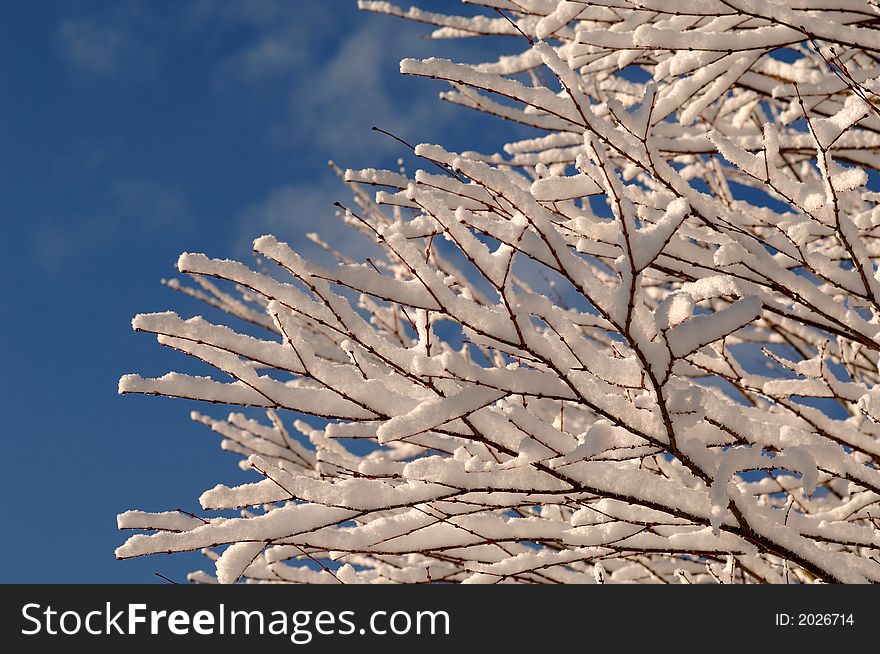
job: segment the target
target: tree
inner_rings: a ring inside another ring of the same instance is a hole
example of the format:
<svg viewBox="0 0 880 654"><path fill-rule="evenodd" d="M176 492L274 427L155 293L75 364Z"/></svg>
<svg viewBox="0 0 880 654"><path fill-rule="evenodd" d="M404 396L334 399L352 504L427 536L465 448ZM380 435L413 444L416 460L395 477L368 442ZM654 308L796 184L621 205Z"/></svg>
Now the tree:
<svg viewBox="0 0 880 654"><path fill-rule="evenodd" d="M218 581L367 582L508 582L855 583L880 581L880 293L877 172L880 168L880 11L875 0L692 0L686 4L657 0L472 0L485 14L463 18L361 1L361 9L429 23L436 38L507 36L521 53L476 66L435 59L401 61L401 73L448 81L444 100L535 128L535 137L506 144L500 154L455 153L433 144L413 148L425 167L414 174L372 169L339 171L355 197L337 216L379 246L384 256L357 261L337 252L335 267L309 262L270 235L255 239L254 250L272 272L192 253L180 256L178 268L198 285L175 287L254 326L251 332L167 313L138 315L132 326L226 374L223 380L171 373L159 379L123 376L119 392L154 394L265 409L265 420L234 412L224 419L193 413L264 479L235 487L217 486L200 496L205 516L131 511L119 516L119 528L152 531L132 536L116 551L120 558L201 548L215 562ZM361 455L343 444L353 437L375 444ZM240 508L240 518L210 514ZM200 571L191 580L214 581Z"/></svg>

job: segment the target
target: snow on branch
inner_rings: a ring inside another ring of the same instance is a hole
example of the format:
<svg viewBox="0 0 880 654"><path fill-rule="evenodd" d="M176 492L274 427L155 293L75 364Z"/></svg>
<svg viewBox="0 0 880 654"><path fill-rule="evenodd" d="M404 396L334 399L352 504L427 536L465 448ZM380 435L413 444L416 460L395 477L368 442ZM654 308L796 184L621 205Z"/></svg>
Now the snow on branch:
<svg viewBox="0 0 880 654"><path fill-rule="evenodd" d="M203 515L130 511L119 516L119 528L140 530L116 550L120 558L189 550L204 550L214 569L192 573L192 581L327 583L659 583L880 583L880 187L880 34L875 4L858 0L698 0L674 4L663 1L475 0L483 14L464 17L362 0L362 9L431 25L433 38L503 36L517 52L475 65L437 58L401 61L401 73L449 82L444 100L534 128L530 137L500 145L498 153L452 152L435 143L411 146L422 170L335 169L354 197L336 216L381 251L381 257L338 252L315 234L308 237L336 256L336 265L319 265L270 235L255 239L254 252L273 269L183 253L170 287L229 315L229 326L168 313L138 315L132 326L215 371L210 375L123 376L118 390L252 408L223 418L194 413L258 480L233 487L219 484L200 497Z"/></svg>

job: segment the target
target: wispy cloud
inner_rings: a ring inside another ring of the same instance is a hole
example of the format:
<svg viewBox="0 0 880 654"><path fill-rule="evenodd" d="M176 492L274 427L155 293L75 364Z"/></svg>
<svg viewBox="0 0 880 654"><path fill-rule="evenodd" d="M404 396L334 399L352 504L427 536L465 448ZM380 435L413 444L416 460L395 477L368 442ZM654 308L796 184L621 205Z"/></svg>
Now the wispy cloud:
<svg viewBox="0 0 880 654"><path fill-rule="evenodd" d="M46 269L58 269L81 257L88 257L114 243L128 242L134 238L154 237L163 232L183 233L192 226L193 216L189 202L180 190L157 181L138 177L122 177L112 182L100 196L87 198L89 209L73 207L64 215L43 216L34 231L33 252L35 260Z"/></svg>
<svg viewBox="0 0 880 654"><path fill-rule="evenodd" d="M442 53L443 45L423 40L424 28L390 18L359 14L352 2L316 2L195 0L189 3L171 4L160 19L155 12L139 13L138 5L124 2L107 15L76 16L60 24L58 34L67 62L75 69L115 80L145 64L165 73L176 51L165 43L186 43L201 76L192 82L202 91L247 116L260 116L256 129L263 129L265 141L286 155L320 161L331 157L344 166L382 166L406 153L400 144L370 131L375 124L414 142L432 141L443 143L445 135L458 132L462 111L439 101L428 81L400 79L397 62L405 56L421 57ZM276 178L255 192L264 198L240 211L232 210L245 251L254 237L269 232L302 245L305 232L315 231L333 245L346 249L351 241L361 245L361 237L333 217L332 201L350 197L341 182L316 170L306 183L301 177L283 185ZM93 234L92 241L117 228L123 215L140 224L149 224L148 214L174 222L188 210L183 198L141 179L117 182L108 193L97 217L79 220L81 228L54 227L60 237L46 236L48 258L56 258L66 238L77 240L79 231ZM202 62L211 69L205 76Z"/></svg>
<svg viewBox="0 0 880 654"><path fill-rule="evenodd" d="M219 86L228 92L245 87L256 95L287 87L287 110L270 121L268 131L269 142L278 147L316 147L332 158L397 151L400 145L370 135L370 126L377 125L402 133L413 132L416 125L429 125L435 133L454 120L455 110L438 102L432 93L402 94L397 72L399 60L405 56L423 56L433 47L422 39L418 27L382 17L360 15L350 6L343 13L335 3L305 3L252 31L250 39L218 65L215 73ZM348 31L339 48L328 48L322 41L325 30Z"/></svg>
<svg viewBox="0 0 880 654"><path fill-rule="evenodd" d="M299 253L309 258L327 263L331 263L332 257L314 243L306 240L305 235L312 232L331 247L344 254L360 259L377 253L372 244L360 233L344 224L336 215L337 211L332 202L341 199L347 199L348 191L342 183L334 178L328 177L315 184L293 184L280 186L271 190L264 199L246 208L239 217L239 251L235 254L242 258L250 252L250 245L255 238L264 234L271 234L288 243Z"/></svg>
<svg viewBox="0 0 880 654"><path fill-rule="evenodd" d="M339 8L331 3L302 3L281 5L267 1L261 5L241 3L252 10L247 13L223 11L224 5L215 5L211 14L199 13L205 21L209 18L224 21L227 29L245 28L248 37L242 45L230 52L216 65L215 78L221 88L235 90L243 84L251 88L261 85L291 84L321 64L321 38L333 27Z"/></svg>
<svg viewBox="0 0 880 654"><path fill-rule="evenodd" d="M68 180L81 180L91 175L103 173L119 154L122 148L118 137L111 134L102 134L100 138L89 135L80 136L77 142L70 147L66 152L60 152L54 159L51 164L52 171L58 176Z"/></svg>
<svg viewBox="0 0 880 654"><path fill-rule="evenodd" d="M64 21L59 28L59 38L67 61L74 67L89 73L100 76L111 75L117 71L121 56L126 46L124 37L121 31L110 25L101 25L87 19Z"/></svg>
<svg viewBox="0 0 880 654"><path fill-rule="evenodd" d="M275 126L275 134L294 143L301 142L304 137L313 139L319 146L329 149L336 158L347 156L362 157L365 153L382 154L398 151L400 146L393 141L377 138L369 132L374 124L411 139L425 137L427 132L437 134L455 119L455 110L437 100L436 96L421 86L418 92L406 92L407 81L398 79L398 63L401 58L425 50L414 30L401 30L393 21L380 19L363 21L359 30L353 33L338 52L318 69L313 80L292 89L289 96L291 120L285 126Z"/></svg>
<svg viewBox="0 0 880 654"><path fill-rule="evenodd" d="M273 132L280 138L296 144L307 138L335 151L336 156L362 151L364 142L371 142L369 147L376 147L375 139L369 138L369 128L374 124L385 124L388 128L406 122L406 109L397 105L405 103L393 98L387 87L386 76L395 74L399 49L389 47L389 29L386 23L367 21L360 30L351 35L336 54L308 74L301 77L289 94L290 121L275 125Z"/></svg>
<svg viewBox="0 0 880 654"><path fill-rule="evenodd" d="M329 3L292 3L287 0L192 0L184 5L185 15L191 22L201 24L220 21L227 23L243 23L257 25L276 24L290 14L292 8L298 11L310 5L320 5Z"/></svg>
<svg viewBox="0 0 880 654"><path fill-rule="evenodd" d="M274 80L289 73L295 73L308 58L307 48L300 42L274 34L264 36L254 45L237 53L223 64L221 79L232 77L237 81L255 84Z"/></svg>
<svg viewBox="0 0 880 654"><path fill-rule="evenodd" d="M191 217L190 207L187 200L179 189L154 180L136 177L130 177L116 180L111 187L109 194L112 209L119 219L141 231L147 233L171 227L178 229L187 225Z"/></svg>
<svg viewBox="0 0 880 654"><path fill-rule="evenodd" d="M287 86L285 111L275 111L268 127L268 137L273 146L298 151L320 152L344 165L378 165L405 153L399 143L370 131L374 124L417 142L436 138L460 119L460 110L440 102L426 81L399 80L398 61L405 56L427 56L437 50L436 44L424 42L421 28L384 17L360 15L349 6L350 15L336 16L340 8L336 3L310 3L308 20L289 12L251 30L251 38L216 67L218 86L228 93L245 89L259 97ZM373 251L367 239L334 217L333 200L349 201L351 193L333 175L325 175L316 183L296 182L276 187L240 214L240 256L247 256L252 238L269 232L294 245L302 254L328 262L328 257L303 237L312 230L335 249L361 258ZM334 48L320 43L324 30L333 28L350 32ZM419 92L406 93L407 84Z"/></svg>
<svg viewBox="0 0 880 654"><path fill-rule="evenodd" d="M141 32L148 32L147 17L135 4L121 3L111 12L99 16L87 15L68 18L60 21L57 28L57 38L62 58L73 70L93 76L107 78L138 72L142 73L152 68L155 62L156 52L146 44Z"/></svg>

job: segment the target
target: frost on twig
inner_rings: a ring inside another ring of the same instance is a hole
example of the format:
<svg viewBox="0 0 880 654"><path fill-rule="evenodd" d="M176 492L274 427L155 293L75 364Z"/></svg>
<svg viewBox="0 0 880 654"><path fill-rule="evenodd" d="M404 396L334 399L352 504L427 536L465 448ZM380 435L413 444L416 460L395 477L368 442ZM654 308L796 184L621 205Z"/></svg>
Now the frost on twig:
<svg viewBox="0 0 880 654"><path fill-rule="evenodd" d="M118 389L254 408L247 413L193 413L261 480L233 487L219 485L201 495L203 514L129 512L119 516L119 528L143 530L116 550L119 557L203 549L214 569L193 573L192 581L330 583L558 583L755 583L880 581L880 424L880 298L877 171L880 167L880 35L875 5L859 0L796 2L725 0L660 1L475 0L488 10L480 17L460 17L361 1L361 8L433 25L435 38L505 36L518 51L475 66L438 59L401 61L402 73L448 81L443 100L535 128L533 137L507 143L499 154L456 153L428 143L413 147L424 166L413 174L372 169L339 171L355 200L337 216L383 252L364 261L337 252L333 267L307 260L270 235L257 238L253 247L272 272L198 254L182 254L177 268L196 285L174 279L167 284L233 316L238 329L169 313L137 315L132 326L217 370L212 378L173 373L154 379L125 375Z"/></svg>

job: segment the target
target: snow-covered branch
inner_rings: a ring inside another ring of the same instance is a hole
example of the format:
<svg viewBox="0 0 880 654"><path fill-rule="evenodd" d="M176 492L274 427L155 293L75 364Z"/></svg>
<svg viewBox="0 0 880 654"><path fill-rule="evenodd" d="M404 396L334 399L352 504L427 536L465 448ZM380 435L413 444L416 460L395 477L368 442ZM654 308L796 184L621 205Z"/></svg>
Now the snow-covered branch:
<svg viewBox="0 0 880 654"><path fill-rule="evenodd" d="M215 378L170 373L155 380L126 374L118 390L261 408L222 419L194 413L261 481L209 490L200 497L205 515L129 512L119 516L119 528L143 530L116 550L119 557L204 549L217 569L192 575L198 581L553 583L678 582L683 574L692 583L880 582L880 239L880 30L876 5L862 0L692 0L686 4L652 0L470 0L486 9L479 17L458 17L362 0L360 8L433 25L435 38L503 36L520 52L475 66L438 59L401 61L401 73L448 81L444 100L535 128L535 134L488 155L423 144L413 150L425 166L411 174L373 169L338 171L354 196L336 215L384 253L361 261L335 250L336 265L319 265L269 235L256 239L253 250L276 270L184 253L177 266L196 286L175 279L170 285L240 320L232 328L170 313L137 315L132 326L217 370Z"/></svg>

